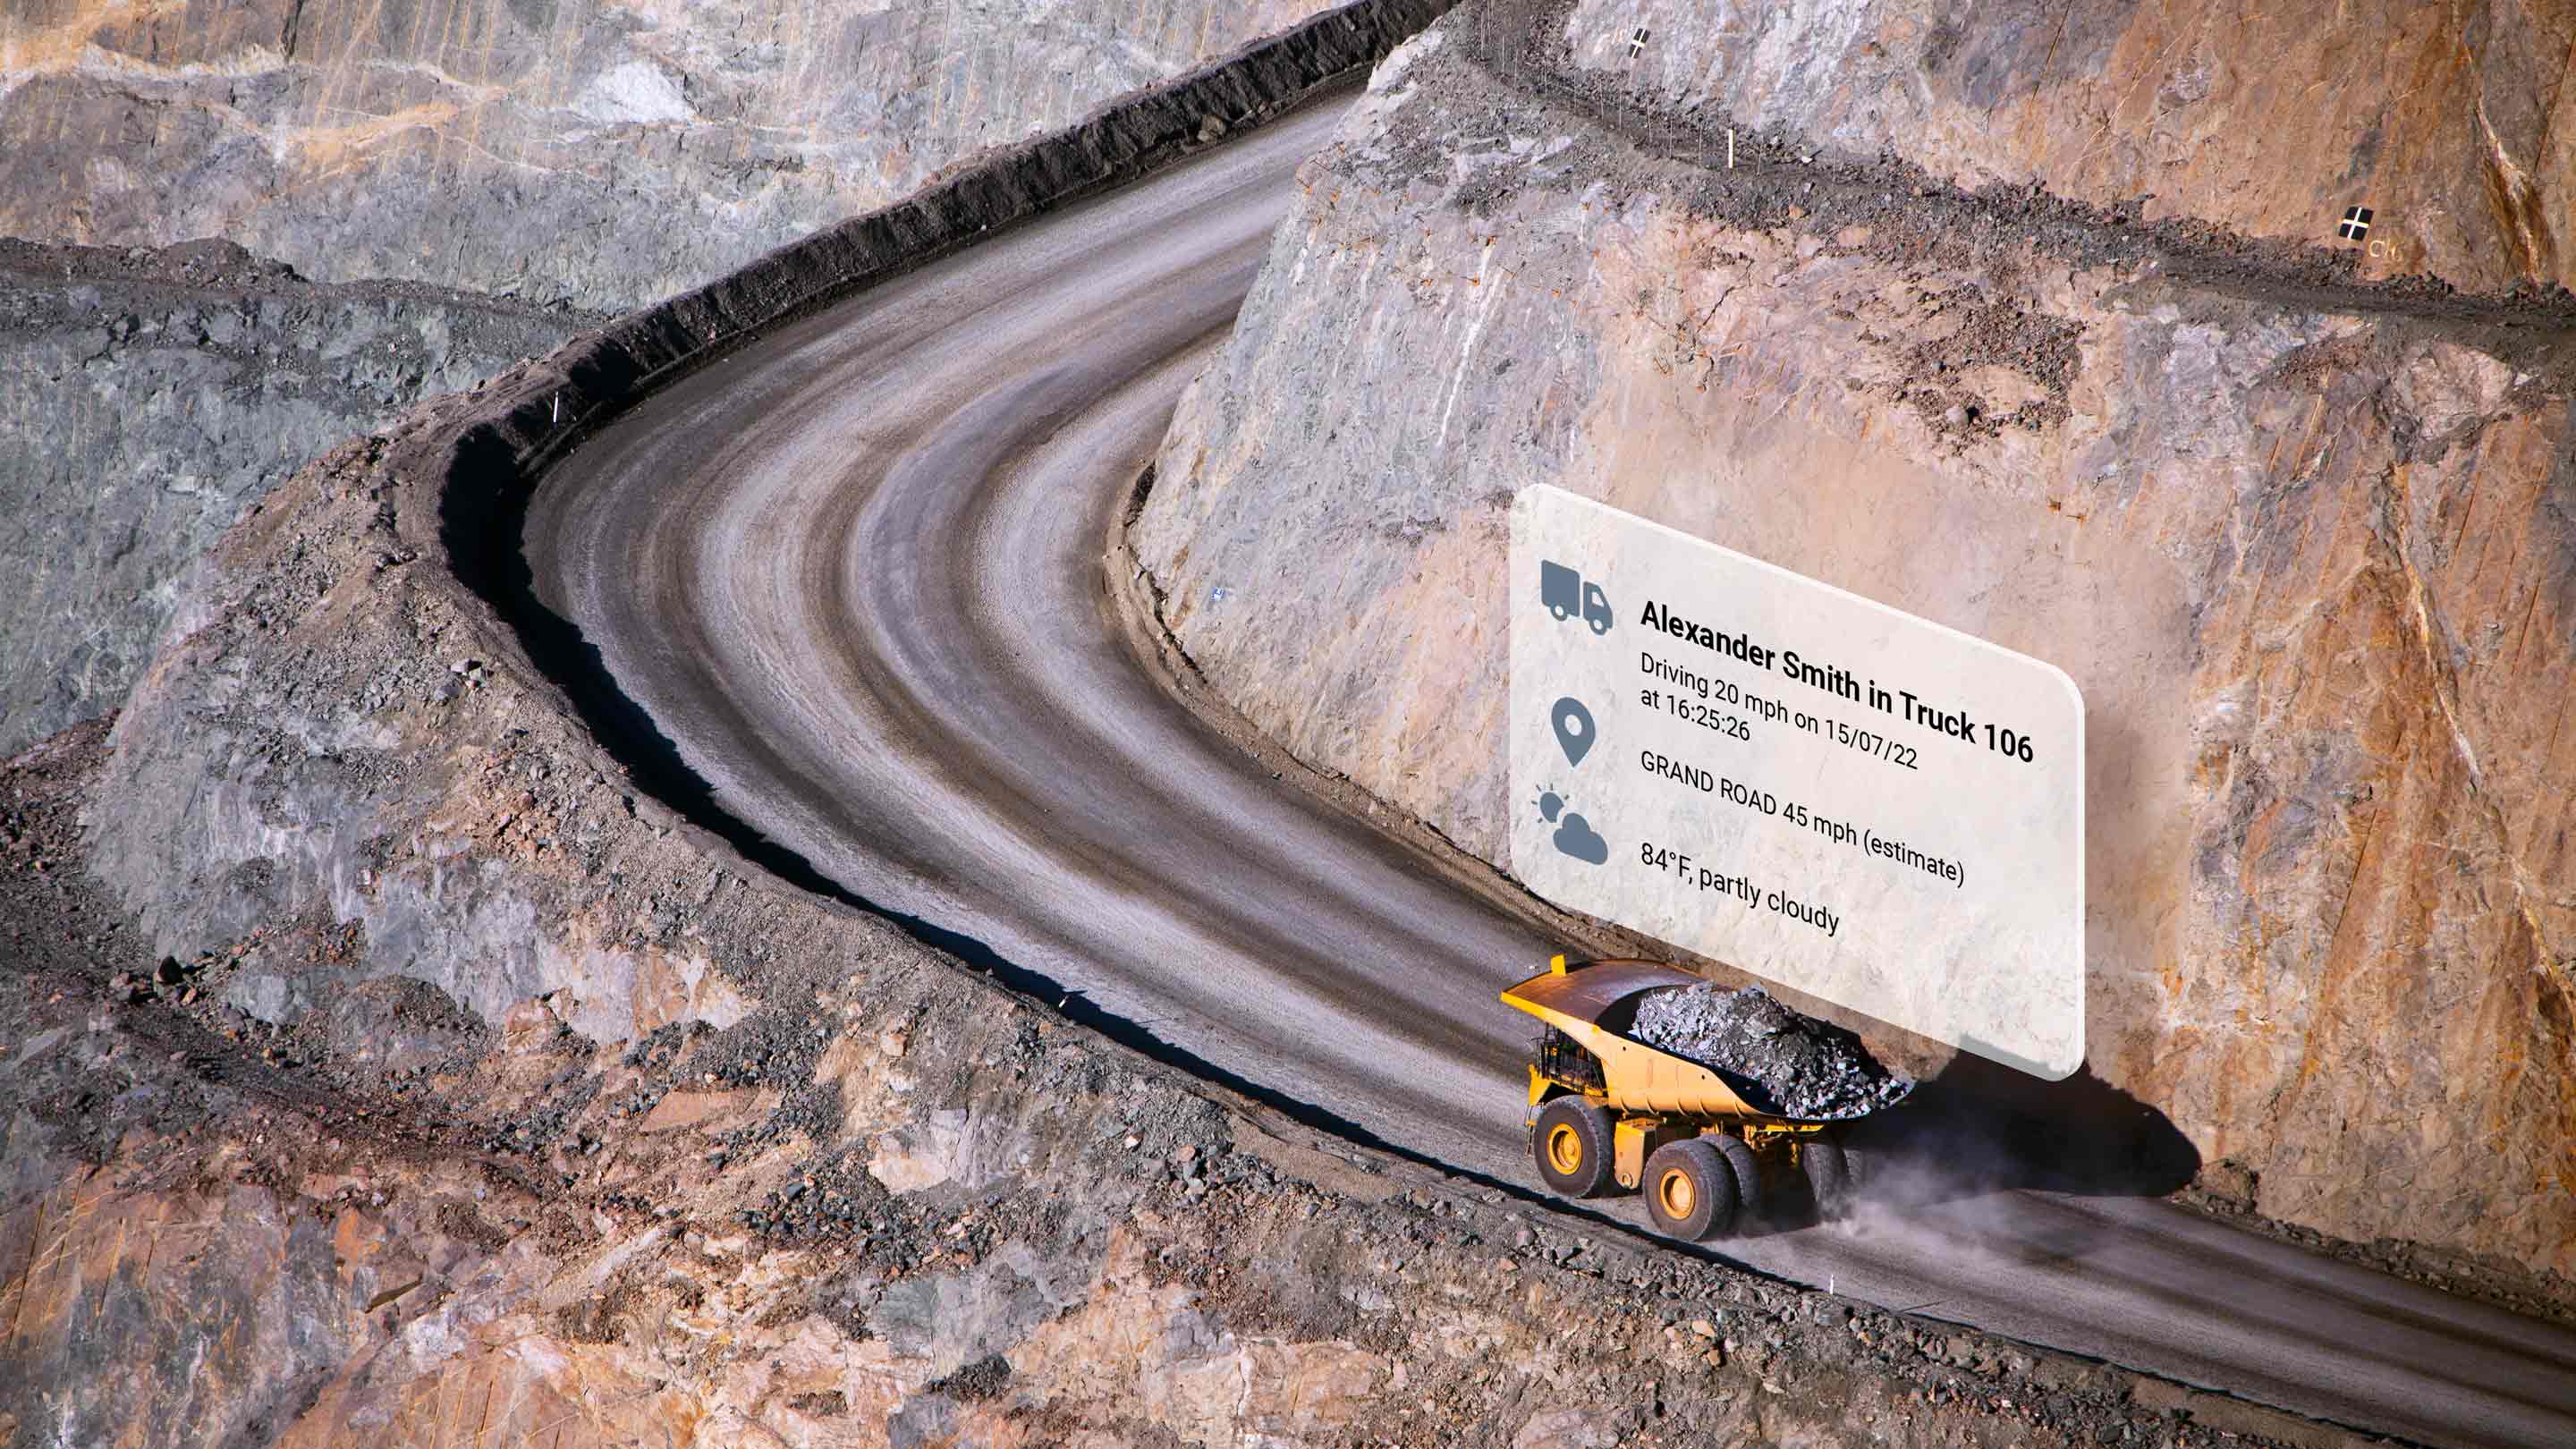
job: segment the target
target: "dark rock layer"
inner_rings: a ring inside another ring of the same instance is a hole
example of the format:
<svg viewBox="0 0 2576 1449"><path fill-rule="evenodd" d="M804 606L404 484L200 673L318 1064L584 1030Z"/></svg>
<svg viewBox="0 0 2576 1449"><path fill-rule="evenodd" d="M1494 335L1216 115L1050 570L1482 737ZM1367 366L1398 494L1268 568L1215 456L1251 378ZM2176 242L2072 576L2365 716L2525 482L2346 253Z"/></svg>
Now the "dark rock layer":
<svg viewBox="0 0 2576 1449"><path fill-rule="evenodd" d="M14 586L0 592L0 756L121 703L171 611L188 565L273 484L341 439L382 426L420 397L463 388L600 320L416 284L315 284L223 241L196 242L162 250L52 247L0 240L0 559L15 567Z"/></svg>

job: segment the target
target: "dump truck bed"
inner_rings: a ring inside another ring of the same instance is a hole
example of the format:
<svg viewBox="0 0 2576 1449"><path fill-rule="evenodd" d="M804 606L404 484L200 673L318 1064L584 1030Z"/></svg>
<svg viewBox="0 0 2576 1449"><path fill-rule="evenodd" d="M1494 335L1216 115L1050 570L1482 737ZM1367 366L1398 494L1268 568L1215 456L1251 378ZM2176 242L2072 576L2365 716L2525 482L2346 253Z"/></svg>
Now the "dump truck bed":
<svg viewBox="0 0 2576 1449"><path fill-rule="evenodd" d="M1633 1016L1632 998L1650 990L1703 984L1704 978L1670 966L1647 961L1610 960L1561 971L1553 969L1503 990L1501 1000L1559 1031L1593 1054L1602 1066L1607 1106L1623 1112L1680 1114L1786 1125L1815 1125L1852 1119L1803 1119L1762 1110L1749 1102L1715 1070L1634 1039L1622 1029Z"/></svg>

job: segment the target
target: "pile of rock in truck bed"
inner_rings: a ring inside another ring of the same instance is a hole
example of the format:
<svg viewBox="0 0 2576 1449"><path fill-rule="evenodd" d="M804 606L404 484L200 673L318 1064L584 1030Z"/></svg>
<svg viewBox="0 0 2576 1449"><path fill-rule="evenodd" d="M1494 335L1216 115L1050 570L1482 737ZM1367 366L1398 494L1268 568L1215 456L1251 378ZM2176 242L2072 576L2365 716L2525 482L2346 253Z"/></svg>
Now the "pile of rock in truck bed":
<svg viewBox="0 0 2576 1449"><path fill-rule="evenodd" d="M1731 992L1711 983L1656 990L1641 997L1631 1035L1659 1049L1751 1081L1770 1099L1750 1104L1791 1117L1810 1119L1855 1117L1889 1105L1911 1092L1913 1081L1882 1066L1846 1033L1792 1011L1755 984Z"/></svg>

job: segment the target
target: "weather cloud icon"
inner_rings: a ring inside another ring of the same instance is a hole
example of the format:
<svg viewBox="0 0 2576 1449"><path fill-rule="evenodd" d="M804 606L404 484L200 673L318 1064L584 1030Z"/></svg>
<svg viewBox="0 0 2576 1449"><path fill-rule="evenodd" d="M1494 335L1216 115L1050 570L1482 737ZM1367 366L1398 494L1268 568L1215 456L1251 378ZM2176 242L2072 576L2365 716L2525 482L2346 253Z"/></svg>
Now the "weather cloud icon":
<svg viewBox="0 0 2576 1449"><path fill-rule="evenodd" d="M1552 838L1555 846L1562 853L1594 865L1604 864L1608 857L1608 844L1600 834L1592 829L1582 814L1569 812L1565 814Z"/></svg>

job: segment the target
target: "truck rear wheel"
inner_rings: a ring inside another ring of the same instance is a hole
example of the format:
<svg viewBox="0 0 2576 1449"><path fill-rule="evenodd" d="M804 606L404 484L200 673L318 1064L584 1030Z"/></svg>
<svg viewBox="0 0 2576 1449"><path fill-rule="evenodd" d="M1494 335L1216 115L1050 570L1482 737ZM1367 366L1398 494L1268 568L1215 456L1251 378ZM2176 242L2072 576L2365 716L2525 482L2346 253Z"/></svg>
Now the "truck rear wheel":
<svg viewBox="0 0 2576 1449"><path fill-rule="evenodd" d="M1578 1096L1563 1096L1550 1101L1541 1110L1532 1130L1532 1149L1536 1167L1549 1188L1564 1196L1578 1199L1598 1197L1608 1190L1614 1177L1613 1123L1607 1111Z"/></svg>
<svg viewBox="0 0 2576 1449"><path fill-rule="evenodd" d="M1833 1221L1847 1214L1852 1193L1852 1179L1849 1161L1842 1147L1831 1141L1810 1140L1799 1145L1799 1160L1814 1199L1817 1216L1820 1221Z"/></svg>
<svg viewBox="0 0 2576 1449"><path fill-rule="evenodd" d="M1702 1137L1667 1143L1648 1157L1644 1174L1644 1193L1652 1220L1665 1234L1688 1241L1703 1241L1726 1231L1735 1219L1741 1198L1733 1166L1716 1145Z"/></svg>
<svg viewBox="0 0 2576 1449"><path fill-rule="evenodd" d="M1757 1158L1752 1148L1741 1139L1722 1134L1708 1134L1702 1140L1712 1144L1727 1163L1737 1190L1739 1214L1756 1211L1764 1199L1763 1183Z"/></svg>

